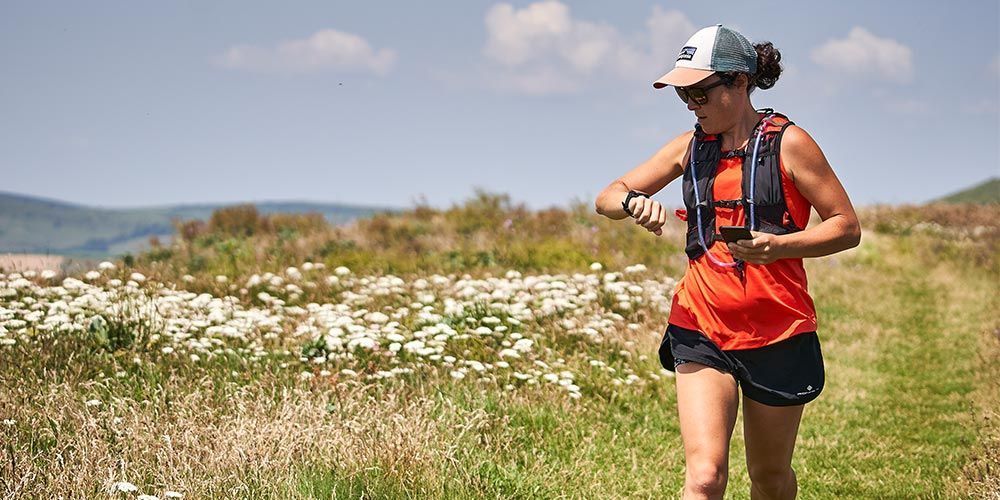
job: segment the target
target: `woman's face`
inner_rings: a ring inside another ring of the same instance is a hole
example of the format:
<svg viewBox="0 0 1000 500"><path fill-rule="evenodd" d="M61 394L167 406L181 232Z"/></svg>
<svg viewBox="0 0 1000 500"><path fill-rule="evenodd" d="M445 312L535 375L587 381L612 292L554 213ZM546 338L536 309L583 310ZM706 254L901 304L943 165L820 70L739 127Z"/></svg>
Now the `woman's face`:
<svg viewBox="0 0 1000 500"><path fill-rule="evenodd" d="M732 86L726 85L713 85L720 82L720 76L713 75L687 88L692 89L705 89L705 95L707 99L704 104L699 104L693 99L688 99L687 108L694 113L704 132L710 134L717 134L730 129L736 122L744 100L748 99L746 92L746 76L741 74L737 77Z"/></svg>

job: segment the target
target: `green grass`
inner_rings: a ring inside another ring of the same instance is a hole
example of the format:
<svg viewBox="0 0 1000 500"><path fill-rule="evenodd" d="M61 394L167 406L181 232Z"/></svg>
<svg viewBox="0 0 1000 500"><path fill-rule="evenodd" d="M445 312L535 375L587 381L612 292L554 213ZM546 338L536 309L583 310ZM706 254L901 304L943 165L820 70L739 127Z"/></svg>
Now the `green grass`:
<svg viewBox="0 0 1000 500"><path fill-rule="evenodd" d="M821 397L807 407L793 464L798 473L801 498L960 498L969 493L962 489L963 468L977 451L977 430L971 411L979 336L988 318L983 300L991 285L981 276L959 272L949 266L903 256L867 269L850 268L854 257L837 257L810 266L821 317L829 386ZM594 399L573 407L554 406L543 401L501 402L490 397L450 398L466 406L487 408L503 419L504 425L487 431L460 457L461 465L444 470L444 486L430 494L444 498L485 497L671 497L681 490L683 475L683 458L671 378L642 392L609 400ZM727 498L749 498L740 418L734 435ZM876 253L884 256L898 250L894 241L882 241ZM368 477L373 492L384 486L379 477Z"/></svg>
<svg viewBox="0 0 1000 500"><path fill-rule="evenodd" d="M825 343L830 385L825 396L807 409L796 457L802 460L801 489L819 494L816 498L941 498L956 495L955 486L975 444L976 434L970 410L975 371L978 367L977 347L984 322L984 301L969 300L967 289L986 295L992 285L973 275L940 276L953 270L930 267L933 263L905 257L891 265L883 264L852 277L840 275L851 284L838 283L839 293L826 297L822 278L816 300L828 303L821 311L830 312L822 338L837 340ZM849 347L840 353L835 346Z"/></svg>

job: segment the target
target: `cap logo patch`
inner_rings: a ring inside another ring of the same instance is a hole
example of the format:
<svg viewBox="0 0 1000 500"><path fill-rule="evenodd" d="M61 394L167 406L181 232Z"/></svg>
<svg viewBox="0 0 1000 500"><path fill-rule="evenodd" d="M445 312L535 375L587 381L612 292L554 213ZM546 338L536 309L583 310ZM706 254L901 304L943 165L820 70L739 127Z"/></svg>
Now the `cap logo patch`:
<svg viewBox="0 0 1000 500"><path fill-rule="evenodd" d="M685 60L692 60L693 57L698 47L688 46L684 46L681 50L679 55L676 61Z"/></svg>

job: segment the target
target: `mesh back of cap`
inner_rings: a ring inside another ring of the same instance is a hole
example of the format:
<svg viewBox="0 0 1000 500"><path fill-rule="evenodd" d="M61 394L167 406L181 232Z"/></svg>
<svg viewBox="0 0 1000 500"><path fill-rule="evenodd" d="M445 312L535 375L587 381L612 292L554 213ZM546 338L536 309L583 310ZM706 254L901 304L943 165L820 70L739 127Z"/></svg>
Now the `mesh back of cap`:
<svg viewBox="0 0 1000 500"><path fill-rule="evenodd" d="M742 35L727 28L721 27L717 33L713 61L713 69L717 71L730 71L747 72L752 75L756 72L757 60L757 53L751 43Z"/></svg>

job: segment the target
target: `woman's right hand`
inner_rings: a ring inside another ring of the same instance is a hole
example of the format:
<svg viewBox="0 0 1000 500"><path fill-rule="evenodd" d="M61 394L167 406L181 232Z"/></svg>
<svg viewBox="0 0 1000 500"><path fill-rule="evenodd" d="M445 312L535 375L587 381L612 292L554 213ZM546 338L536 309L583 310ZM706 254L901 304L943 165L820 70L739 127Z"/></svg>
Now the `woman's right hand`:
<svg viewBox="0 0 1000 500"><path fill-rule="evenodd" d="M667 215L666 209L659 203L653 199L642 197L633 197L629 203L629 209L634 215L634 221L648 230L658 236L662 235L662 227L665 223Z"/></svg>

